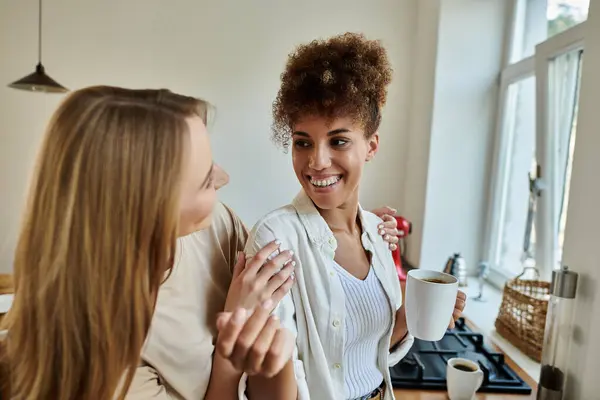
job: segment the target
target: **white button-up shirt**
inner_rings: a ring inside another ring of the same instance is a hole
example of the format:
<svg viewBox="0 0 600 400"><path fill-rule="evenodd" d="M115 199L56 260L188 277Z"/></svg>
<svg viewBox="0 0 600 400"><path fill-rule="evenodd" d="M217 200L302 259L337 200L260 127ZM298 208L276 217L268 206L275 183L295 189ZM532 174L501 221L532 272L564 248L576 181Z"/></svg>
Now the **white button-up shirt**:
<svg viewBox="0 0 600 400"><path fill-rule="evenodd" d="M343 358L345 342L345 293L331 261L334 259L337 243L333 233L308 196L302 191L291 204L270 213L259 221L252 230L246 246L246 256L250 257L271 241L278 239L282 242L281 248L294 250L297 264L295 270L296 281L290 293L279 304L275 311L284 326L296 334L296 349L294 355L294 368L297 381L300 400L321 400L344 399L344 371ZM378 233L379 218L373 214L365 211L359 206L359 217L363 228L362 243L365 249L372 253L372 267L383 288L393 311L401 307L402 297L398 277L389 248ZM403 358L415 340L409 335L390 353L390 341L394 324L392 324L380 341L378 352L378 364L387 388L384 400L394 400L389 369Z"/></svg>

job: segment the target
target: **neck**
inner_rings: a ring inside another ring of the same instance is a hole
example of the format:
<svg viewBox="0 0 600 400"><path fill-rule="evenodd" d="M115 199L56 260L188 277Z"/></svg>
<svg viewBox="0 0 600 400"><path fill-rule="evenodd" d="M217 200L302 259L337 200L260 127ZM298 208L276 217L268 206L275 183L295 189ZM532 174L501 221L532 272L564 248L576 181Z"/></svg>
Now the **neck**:
<svg viewBox="0 0 600 400"><path fill-rule="evenodd" d="M358 212L358 194L356 193L340 206L334 209L324 210L319 208L319 212L333 232L338 232L353 233L356 231L358 224L357 220Z"/></svg>

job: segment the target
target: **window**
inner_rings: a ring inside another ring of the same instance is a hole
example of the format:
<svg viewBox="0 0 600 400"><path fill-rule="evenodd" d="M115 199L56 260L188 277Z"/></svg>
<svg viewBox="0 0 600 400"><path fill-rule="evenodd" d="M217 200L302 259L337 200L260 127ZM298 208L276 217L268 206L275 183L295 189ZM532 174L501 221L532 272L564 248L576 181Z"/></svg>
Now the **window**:
<svg viewBox="0 0 600 400"><path fill-rule="evenodd" d="M584 24L580 24L539 45L536 51L536 75L538 83L537 131L538 157L542 166L541 177L546 186L544 195L539 198L536 222L539 233L536 245L536 261L541 269L542 275L549 279L551 270L560 266L562 258L562 248L568 208L568 199L572 158L576 137L576 120L578 105L580 73L583 60L583 34Z"/></svg>
<svg viewBox="0 0 600 400"><path fill-rule="evenodd" d="M546 36L551 37L587 20L589 5L590 0L548 0L547 7L548 32Z"/></svg>
<svg viewBox="0 0 600 400"><path fill-rule="evenodd" d="M583 35L585 23L577 23L586 18L589 1L581 0L563 1L549 0L515 0L514 19L508 51L510 63L503 69L500 78L500 93L496 141L491 184L491 198L484 254L491 267L489 279L498 286L522 272L524 259L533 259L543 279L549 279L552 270L560 265L568 207L569 181L576 135L576 120L581 66L583 58Z"/></svg>
<svg viewBox="0 0 600 400"><path fill-rule="evenodd" d="M509 62L514 63L534 55L536 46L550 38L573 27L587 19L590 0L513 0L513 24L510 28L508 43L510 52Z"/></svg>
<svg viewBox="0 0 600 400"><path fill-rule="evenodd" d="M500 168L504 172L499 183L499 189L500 197L498 202L497 229L498 233L493 244L492 263L506 273L507 277L517 275L521 270L521 262L525 252L533 248L530 234L526 236L529 206L527 201L522 201L529 197L529 177L535 161L535 76L529 76L508 84L505 100L504 119L502 128L502 135L505 139L503 151L505 155Z"/></svg>

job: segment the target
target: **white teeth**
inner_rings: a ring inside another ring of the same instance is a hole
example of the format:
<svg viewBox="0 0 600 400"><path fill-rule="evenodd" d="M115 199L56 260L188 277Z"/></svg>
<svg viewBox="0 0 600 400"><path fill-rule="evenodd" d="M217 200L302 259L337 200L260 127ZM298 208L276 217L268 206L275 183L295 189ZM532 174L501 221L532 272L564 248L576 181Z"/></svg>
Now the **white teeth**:
<svg viewBox="0 0 600 400"><path fill-rule="evenodd" d="M321 187L325 187L330 186L340 181L340 176L333 176L326 179L320 180L312 179L311 177L310 181L314 186Z"/></svg>

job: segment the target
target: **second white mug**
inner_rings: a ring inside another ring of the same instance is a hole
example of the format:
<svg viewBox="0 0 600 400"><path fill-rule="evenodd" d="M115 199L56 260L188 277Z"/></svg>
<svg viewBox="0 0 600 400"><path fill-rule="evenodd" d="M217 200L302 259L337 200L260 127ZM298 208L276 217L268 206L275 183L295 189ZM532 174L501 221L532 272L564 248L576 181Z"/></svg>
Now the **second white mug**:
<svg viewBox="0 0 600 400"><path fill-rule="evenodd" d="M470 360L461 358L451 358L447 364L447 373L446 377L449 400L472 400L476 393L483 383L484 375L478 364Z"/></svg>

